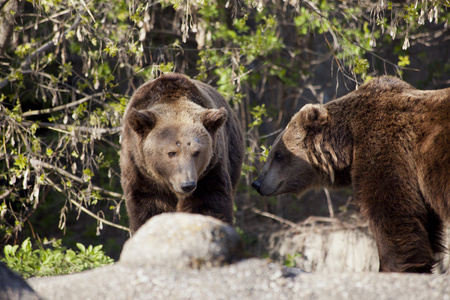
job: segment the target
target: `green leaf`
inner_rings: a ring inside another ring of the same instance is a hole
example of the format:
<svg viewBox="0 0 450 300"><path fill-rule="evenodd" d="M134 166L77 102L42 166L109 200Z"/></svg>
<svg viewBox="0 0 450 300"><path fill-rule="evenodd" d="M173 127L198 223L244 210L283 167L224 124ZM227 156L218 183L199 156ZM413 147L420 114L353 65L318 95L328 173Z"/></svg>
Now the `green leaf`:
<svg viewBox="0 0 450 300"><path fill-rule="evenodd" d="M406 56L399 56L399 59L398 66L402 67L406 67L406 66L410 65L409 55L404 55Z"/></svg>
<svg viewBox="0 0 450 300"><path fill-rule="evenodd" d="M46 155L50 157L53 155L53 150L51 148L47 148L46 151Z"/></svg>
<svg viewBox="0 0 450 300"><path fill-rule="evenodd" d="M111 42L107 44L107 45L103 51L106 53L111 57L115 57L117 53L119 50L116 44Z"/></svg>
<svg viewBox="0 0 450 300"><path fill-rule="evenodd" d="M28 163L27 156L26 158L23 154L19 154L17 158L15 159L14 164L14 165L19 167L20 170L22 170L26 169Z"/></svg>
<svg viewBox="0 0 450 300"><path fill-rule="evenodd" d="M76 243L77 248L80 249L81 252L84 253L86 252L86 249L84 245L80 243Z"/></svg>
<svg viewBox="0 0 450 300"><path fill-rule="evenodd" d="M9 258L14 257L16 252L19 247L19 245L13 245L15 246L7 245L4 248L4 253L6 258Z"/></svg>
<svg viewBox="0 0 450 300"><path fill-rule="evenodd" d="M369 69L369 63L367 59L361 58L355 58L354 63L353 72L354 70L355 74L366 74L368 69Z"/></svg>
<svg viewBox="0 0 450 300"><path fill-rule="evenodd" d="M94 173L88 168L89 169L84 169L83 172L83 179L85 182L89 182L94 175Z"/></svg>

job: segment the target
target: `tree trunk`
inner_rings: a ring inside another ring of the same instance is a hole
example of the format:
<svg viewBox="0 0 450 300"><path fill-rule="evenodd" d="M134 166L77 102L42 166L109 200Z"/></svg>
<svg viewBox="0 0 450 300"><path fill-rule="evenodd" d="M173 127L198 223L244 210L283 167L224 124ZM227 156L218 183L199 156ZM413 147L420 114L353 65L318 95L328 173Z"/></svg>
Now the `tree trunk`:
<svg viewBox="0 0 450 300"><path fill-rule="evenodd" d="M16 16L20 15L22 10L24 1L22 0L0 0L0 58L4 54L9 44L13 31L15 24L15 20Z"/></svg>

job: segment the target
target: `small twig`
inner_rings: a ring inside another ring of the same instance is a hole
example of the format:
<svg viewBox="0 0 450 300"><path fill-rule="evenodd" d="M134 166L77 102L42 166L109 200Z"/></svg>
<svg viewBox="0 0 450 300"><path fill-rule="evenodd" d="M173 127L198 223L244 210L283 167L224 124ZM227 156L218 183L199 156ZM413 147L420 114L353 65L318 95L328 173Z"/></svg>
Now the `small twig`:
<svg viewBox="0 0 450 300"><path fill-rule="evenodd" d="M50 113L57 111L63 110L70 107L78 105L95 97L103 94L103 92L99 93L85 97L79 100L68 103L67 104L51 108L38 110L24 112L21 117L24 117L38 115Z"/></svg>
<svg viewBox="0 0 450 300"><path fill-rule="evenodd" d="M72 199L69 199L71 203L72 203L76 206L81 210L90 216L98 220L98 221L113 227L115 227L122 230L130 232L130 229L121 225L116 224L105 219L100 217L93 213L89 210L76 201Z"/></svg>
<svg viewBox="0 0 450 300"><path fill-rule="evenodd" d="M72 203L76 206L81 210L87 214L93 217L99 221L111 226L114 227L130 232L130 229L126 227L113 223L102 218L101 218L90 211L79 203L72 199L68 198L71 203ZM52 187L56 189L58 191L62 193L63 193L63 189L58 186L58 185L53 183L51 180L47 178L48 181L52 183Z"/></svg>
<svg viewBox="0 0 450 300"><path fill-rule="evenodd" d="M43 122L41 122L37 123L38 127L50 129L52 130L61 131L65 133L70 133L68 132L72 130L82 132L100 134L102 135L107 134L114 134L121 131L122 130L122 126L110 128L98 128L81 126L77 126L60 124ZM29 125L36 124L31 122L26 121L22 121L22 124L26 126Z"/></svg>
<svg viewBox="0 0 450 300"><path fill-rule="evenodd" d="M326 35L325 31L323 35L324 37L326 42L334 58L334 59L338 66L339 70L343 73L344 73L344 71L341 66L341 64L340 64L338 59L335 54L334 50L330 44L326 36Z"/></svg>
<svg viewBox="0 0 450 300"><path fill-rule="evenodd" d="M85 182L80 178L68 172L63 169L45 162L43 162L37 159L31 158L29 162L33 165L38 165L43 167L46 168L54 170L62 175L71 179L79 183L80 183L84 184ZM103 193L116 198L122 198L122 194L106 190L102 188L95 186L91 187L97 191L103 192Z"/></svg>
<svg viewBox="0 0 450 300"><path fill-rule="evenodd" d="M333 206L331 201L331 197L328 189L325 188L324 190L327 200L328 207L330 215L330 218L334 218L334 213Z"/></svg>
<svg viewBox="0 0 450 300"><path fill-rule="evenodd" d="M6 198L7 196L11 194L11 190L7 190L2 194L0 196L0 200Z"/></svg>
<svg viewBox="0 0 450 300"><path fill-rule="evenodd" d="M278 134L279 133L284 130L284 128L280 128L282 129L279 129L271 133L261 136L260 135L260 139L266 138L271 136L274 135Z"/></svg>
<svg viewBox="0 0 450 300"><path fill-rule="evenodd" d="M254 207L250 209L252 210L251 211L255 213L275 220L281 223L286 224L297 229L302 229L300 226L293 222L277 216L267 212L262 211Z"/></svg>
<svg viewBox="0 0 450 300"><path fill-rule="evenodd" d="M341 222L337 219L335 218L325 217L315 216L311 216L306 219L306 220L301 223L304 225L309 224L317 222L335 223L339 223Z"/></svg>
<svg viewBox="0 0 450 300"><path fill-rule="evenodd" d="M84 0L81 0L82 3L84 7L88 13L89 15L92 19L95 24L96 21L90 10L86 4Z"/></svg>

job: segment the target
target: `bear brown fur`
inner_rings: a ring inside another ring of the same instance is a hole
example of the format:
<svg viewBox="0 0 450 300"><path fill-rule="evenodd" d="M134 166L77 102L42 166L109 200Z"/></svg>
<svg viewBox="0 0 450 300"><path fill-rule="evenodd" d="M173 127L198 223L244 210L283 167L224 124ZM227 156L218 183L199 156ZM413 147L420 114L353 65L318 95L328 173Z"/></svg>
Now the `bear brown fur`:
<svg viewBox="0 0 450 300"><path fill-rule="evenodd" d="M130 221L130 228L133 233L150 218L157 214L176 211L202 214L212 216L231 224L233 223L233 198L240 175L244 154L243 136L237 117L223 97L211 86L178 74L169 74L160 77L141 86L135 93L126 108L123 121L122 143L120 159L121 175L121 182L126 201L126 205Z"/></svg>
<svg viewBox="0 0 450 300"><path fill-rule="evenodd" d="M308 104L295 114L285 129L276 139L261 173L252 185L262 195L276 195L284 193L294 193L299 195L309 189L322 187L337 188L352 184L356 202L363 216L367 219L376 241L380 260L380 271L430 273L439 255L443 250L444 223L450 216L450 89L421 91L394 77L383 76L372 80L349 94L324 105Z"/></svg>

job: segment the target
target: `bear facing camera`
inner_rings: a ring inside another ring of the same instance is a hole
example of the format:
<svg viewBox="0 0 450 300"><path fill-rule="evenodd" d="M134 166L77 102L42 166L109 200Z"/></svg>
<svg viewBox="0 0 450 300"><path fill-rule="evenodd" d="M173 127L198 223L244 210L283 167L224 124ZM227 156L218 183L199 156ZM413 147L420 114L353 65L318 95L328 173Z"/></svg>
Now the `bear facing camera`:
<svg viewBox="0 0 450 300"><path fill-rule="evenodd" d="M121 175L121 183L125 197L130 223L130 228L133 233L154 215L166 212L182 212L195 213L212 216L230 224L233 224L233 198L240 175L244 154L243 136L237 117L224 98L211 86L179 74L170 74L162 76L139 87L131 99L124 113L120 161Z"/></svg>
<svg viewBox="0 0 450 300"><path fill-rule="evenodd" d="M440 255L444 250L444 222L450 218L450 89L421 91L394 77L384 76L372 80L349 94L324 105L308 104L295 114L283 132L276 138L261 173L252 185L261 195L269 196L290 193L300 195L309 189L322 187L337 188L353 185L356 206L367 221L376 241L380 260L380 271L430 273Z"/></svg>

